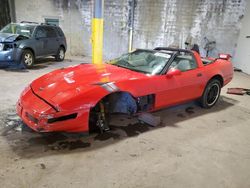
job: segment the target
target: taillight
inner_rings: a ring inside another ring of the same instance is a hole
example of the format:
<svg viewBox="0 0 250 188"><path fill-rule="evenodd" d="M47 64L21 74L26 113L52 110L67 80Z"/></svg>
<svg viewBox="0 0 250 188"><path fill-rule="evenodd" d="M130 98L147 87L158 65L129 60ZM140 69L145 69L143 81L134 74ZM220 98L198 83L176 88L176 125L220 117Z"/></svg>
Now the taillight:
<svg viewBox="0 0 250 188"><path fill-rule="evenodd" d="M222 59L226 60L230 60L231 57L233 57L229 54L219 54L219 58Z"/></svg>

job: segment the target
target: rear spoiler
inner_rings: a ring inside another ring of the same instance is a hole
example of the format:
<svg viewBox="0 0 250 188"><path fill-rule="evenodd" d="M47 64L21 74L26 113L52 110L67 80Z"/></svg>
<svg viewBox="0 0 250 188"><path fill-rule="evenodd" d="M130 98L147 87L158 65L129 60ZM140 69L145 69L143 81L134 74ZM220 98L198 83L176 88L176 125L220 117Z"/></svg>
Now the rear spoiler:
<svg viewBox="0 0 250 188"><path fill-rule="evenodd" d="M231 60L230 59L232 56L229 54L219 54L219 59L227 60Z"/></svg>

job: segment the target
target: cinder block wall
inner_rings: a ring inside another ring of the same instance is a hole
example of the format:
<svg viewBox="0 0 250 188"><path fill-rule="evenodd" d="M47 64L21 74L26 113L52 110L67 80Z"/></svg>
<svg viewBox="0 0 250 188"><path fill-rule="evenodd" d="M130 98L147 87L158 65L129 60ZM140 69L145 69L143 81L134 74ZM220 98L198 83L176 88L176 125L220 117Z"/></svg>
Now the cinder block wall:
<svg viewBox="0 0 250 188"><path fill-rule="evenodd" d="M241 19L244 13L246 3L245 0L165 0L136 0L134 31L134 48L153 48L157 46L167 46L171 45L183 47L187 38L191 38L193 43L197 43L202 47L206 44L205 37L212 41L216 41L216 46L215 53L222 52L230 53L234 55L235 48L240 29L240 25ZM17 21L28 20L33 21L44 22L44 17L59 18L60 25L66 34L69 47L68 53L72 55L91 55L91 45L90 41L91 31L91 21L93 1L89 0L37 0L29 1L15 0L16 14ZM129 0L105 0L104 21L104 55L107 59L115 57L122 53L127 52L128 46L128 20Z"/></svg>

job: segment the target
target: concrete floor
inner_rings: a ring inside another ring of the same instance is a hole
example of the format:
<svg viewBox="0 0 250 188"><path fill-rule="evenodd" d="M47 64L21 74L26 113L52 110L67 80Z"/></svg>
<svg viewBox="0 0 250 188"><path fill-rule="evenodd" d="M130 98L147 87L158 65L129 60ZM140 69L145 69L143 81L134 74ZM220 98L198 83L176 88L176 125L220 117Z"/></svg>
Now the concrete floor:
<svg viewBox="0 0 250 188"><path fill-rule="evenodd" d="M229 95L224 92L229 87L243 87L250 88L250 76L240 73L235 73L235 78L231 84L223 88L221 98L215 107L208 110L200 108L195 103L191 103L160 111L154 114L161 116L163 121L162 125L156 128L151 128L145 125L137 124L135 119L129 119L125 117L117 117L111 132L103 135L92 135L88 137L81 137L81 135L48 134L42 135L36 133L20 132L19 126L0 137L0 187L81 187L100 187L104 188L121 187L127 188L132 187L164 187L178 188L182 187L203 188L250 188L250 96L241 96ZM0 82L0 129L6 128L7 124L15 123L19 120L9 121L13 115L15 103L22 89L31 81L41 75L57 68L89 61L85 58L76 60L67 60L61 63L53 62L49 59L41 61L34 69L27 72L13 72L0 70L1 77Z"/></svg>

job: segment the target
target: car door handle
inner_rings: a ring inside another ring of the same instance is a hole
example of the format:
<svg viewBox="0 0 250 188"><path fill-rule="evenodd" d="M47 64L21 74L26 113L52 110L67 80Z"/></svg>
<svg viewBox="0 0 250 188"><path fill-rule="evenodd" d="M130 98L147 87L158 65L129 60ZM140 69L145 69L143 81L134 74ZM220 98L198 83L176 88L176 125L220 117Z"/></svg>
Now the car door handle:
<svg viewBox="0 0 250 188"><path fill-rule="evenodd" d="M197 77L201 77L202 75L202 73L198 73L197 76Z"/></svg>

